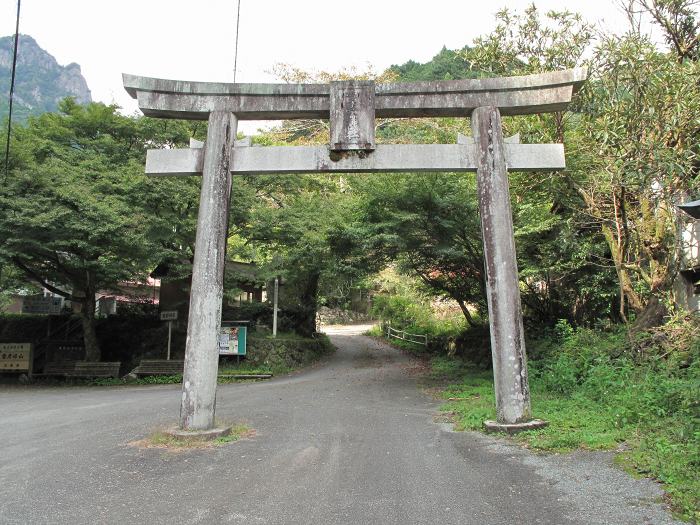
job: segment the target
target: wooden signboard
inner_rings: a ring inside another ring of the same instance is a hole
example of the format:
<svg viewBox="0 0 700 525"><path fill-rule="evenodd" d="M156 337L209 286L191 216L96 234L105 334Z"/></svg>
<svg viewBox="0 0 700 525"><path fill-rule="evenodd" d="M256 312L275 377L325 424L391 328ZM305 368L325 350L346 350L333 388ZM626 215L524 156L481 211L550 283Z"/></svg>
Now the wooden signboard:
<svg viewBox="0 0 700 525"><path fill-rule="evenodd" d="M0 343L0 372L24 372L31 373L32 343Z"/></svg>

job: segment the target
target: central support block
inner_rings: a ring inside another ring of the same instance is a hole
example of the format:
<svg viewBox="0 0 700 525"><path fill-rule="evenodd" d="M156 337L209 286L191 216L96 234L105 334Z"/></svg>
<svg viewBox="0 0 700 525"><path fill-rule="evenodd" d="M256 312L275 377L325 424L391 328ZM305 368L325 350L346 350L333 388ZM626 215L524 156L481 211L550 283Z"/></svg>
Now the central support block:
<svg viewBox="0 0 700 525"><path fill-rule="evenodd" d="M373 81L344 81L330 83L330 148L334 151L362 150L369 151L374 150L376 146L375 135L375 86Z"/></svg>

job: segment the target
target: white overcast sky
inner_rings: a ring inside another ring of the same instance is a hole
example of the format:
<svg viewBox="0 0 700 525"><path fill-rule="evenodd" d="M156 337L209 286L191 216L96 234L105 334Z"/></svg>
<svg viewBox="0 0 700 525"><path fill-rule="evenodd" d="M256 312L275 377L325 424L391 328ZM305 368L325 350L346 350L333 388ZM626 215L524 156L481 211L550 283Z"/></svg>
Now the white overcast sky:
<svg viewBox="0 0 700 525"><path fill-rule="evenodd" d="M121 105L126 113L133 113L138 108L121 87L121 72L154 77L206 81L233 81L233 73L237 0L22 0L20 32L31 36L63 65L73 62L80 63L94 100ZM494 28L494 13L503 6L522 11L533 0L436 0L426 1L352 0L348 2L313 0L241 0L241 11L237 82L274 82L275 78L267 73L275 63L284 62L306 69L336 70L344 66L372 64L377 72L410 59L422 62L430 60L442 47L460 48ZM564 8L582 13L588 21L601 23L606 30L617 32L625 27L625 18L614 0L535 0L541 11ZM13 34L17 0L4 0L0 5L0 36Z"/></svg>

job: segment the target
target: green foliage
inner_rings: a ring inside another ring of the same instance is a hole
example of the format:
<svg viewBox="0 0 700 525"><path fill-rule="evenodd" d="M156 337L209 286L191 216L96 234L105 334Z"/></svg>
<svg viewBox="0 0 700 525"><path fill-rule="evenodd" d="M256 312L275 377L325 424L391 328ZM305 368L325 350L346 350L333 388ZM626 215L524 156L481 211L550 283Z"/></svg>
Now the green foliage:
<svg viewBox="0 0 700 525"><path fill-rule="evenodd" d="M549 11L542 16L533 2L521 15L504 8L497 12L496 17L497 26L492 33L475 39L473 45L464 49L462 53L464 59L472 63L474 68L495 75L509 75L548 71L570 68L579 65L582 57L593 39L594 28L578 14L567 11Z"/></svg>
<svg viewBox="0 0 700 525"><path fill-rule="evenodd" d="M463 51L448 50L445 46L441 51L427 63L421 64L411 60L401 65L392 65L388 70L397 75L397 81L408 82L436 80L448 80L468 78L475 78L478 74L471 68L471 64L463 57Z"/></svg>
<svg viewBox="0 0 700 525"><path fill-rule="evenodd" d="M100 290L118 290L117 283L125 281L144 281L152 269L162 261L175 261L190 256L198 191L196 181L154 180L143 175L143 164L147 147L181 145L190 134L187 125L121 116L114 107L96 103L80 106L70 98L60 104L60 113L48 113L29 119L27 125L15 128L10 173L0 188L0 264L17 267L26 279L41 285L83 306L85 345L89 359L99 359L99 350L94 332L95 293Z"/></svg>
<svg viewBox="0 0 700 525"><path fill-rule="evenodd" d="M367 231L367 249L383 260L396 260L401 271L417 276L436 293L452 299L463 305L467 322L473 322L465 305L470 304L483 312L485 305L483 255L476 203L475 179L447 174L413 174L379 179L376 183L362 188L363 222Z"/></svg>
<svg viewBox="0 0 700 525"><path fill-rule="evenodd" d="M17 268L11 265L3 265L0 262L0 315L12 303L12 296L22 293L33 295L41 292L38 287L26 282L21 273Z"/></svg>
<svg viewBox="0 0 700 525"><path fill-rule="evenodd" d="M142 377L136 380L135 383L140 384L175 384L182 383L182 374L176 374L172 375L166 375L148 376Z"/></svg>
<svg viewBox="0 0 700 525"><path fill-rule="evenodd" d="M236 179L238 183L234 188L233 202L239 203L241 210L232 220L232 231L249 256L253 255L262 275L267 275L271 281L276 275L282 278L280 305L296 319L296 329L302 334L308 336L314 331L316 306L320 290L326 290L338 281L344 282L361 277L372 269L360 264L355 264L353 259L357 254L349 244L346 225L354 223L355 196L343 190L347 184L342 177L334 176L309 175L305 176L263 176ZM235 257L243 249L237 246L231 255Z"/></svg>
<svg viewBox="0 0 700 525"><path fill-rule="evenodd" d="M268 337L248 337L248 353L246 357L247 366L254 368L269 370L276 374L286 373L290 371L312 363L335 350L327 336L323 334L317 334L312 338L305 338L293 333L281 333L278 338Z"/></svg>
<svg viewBox="0 0 700 525"><path fill-rule="evenodd" d="M457 359L447 356L435 356L431 358L431 376L435 379L452 381L462 379L466 373L471 371L473 367L471 364L461 359Z"/></svg>
<svg viewBox="0 0 700 525"><path fill-rule="evenodd" d="M535 342L531 347L530 353L541 357L541 361L533 361L530 374L540 379L547 389L563 394L569 394L580 387L587 379L592 372L595 376L596 367L601 365L604 369L609 364L611 360L621 355L627 345L625 334L623 330L617 330L612 333L602 333L587 329L574 330L568 323L560 321L555 328L553 338ZM622 367L622 361L617 363Z"/></svg>
<svg viewBox="0 0 700 525"><path fill-rule="evenodd" d="M587 192L585 199L590 216L599 223L609 245L619 281L632 310L640 312L653 296L663 301L667 298L681 258L679 251L682 247L679 220L674 207L688 193L697 191L697 123L700 118L699 87L696 81L700 64L688 61L681 63L653 46L645 37L633 33L620 37L604 38L596 51L596 72L582 98L584 112L578 130L589 144L590 155L572 164L573 175Z"/></svg>
<svg viewBox="0 0 700 525"><path fill-rule="evenodd" d="M380 293L376 294L373 298L371 313L373 317L389 323L395 328L427 335L433 337L440 337L458 334L464 327L464 320L456 304L447 304L448 308L439 312L435 309L440 304L445 305L444 302L433 302L435 298L429 293L430 289L420 282L410 277L398 274L390 268L377 275L375 286Z"/></svg>
<svg viewBox="0 0 700 525"><path fill-rule="evenodd" d="M274 370L268 366L262 366L254 364L246 360L241 361L239 364L232 360L228 362L221 362L219 366L219 375L252 374L250 375L265 374L271 374L275 373L278 374L286 372L290 370Z"/></svg>
<svg viewBox="0 0 700 525"><path fill-rule="evenodd" d="M171 145L184 142L188 136L186 127L118 115L115 107L96 104L80 106L67 99L61 106L61 113L48 113L30 120L27 127L15 129L16 142L13 146L13 170L0 195L3 212L0 216L1 258L21 265L29 273L62 286L88 286L110 286L121 280L133 280L142 277L163 259L174 257L163 235L182 229L184 218L186 235L191 234L191 207L197 196L196 185L151 179L144 177L142 165L147 147Z"/></svg>

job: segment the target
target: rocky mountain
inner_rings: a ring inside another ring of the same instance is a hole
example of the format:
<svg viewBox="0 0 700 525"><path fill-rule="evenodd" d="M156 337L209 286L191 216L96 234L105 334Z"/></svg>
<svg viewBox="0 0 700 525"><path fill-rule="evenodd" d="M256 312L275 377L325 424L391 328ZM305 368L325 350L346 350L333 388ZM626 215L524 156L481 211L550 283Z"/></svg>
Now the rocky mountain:
<svg viewBox="0 0 700 525"><path fill-rule="evenodd" d="M52 55L40 47L30 35L20 35L17 60L13 120L21 121L31 114L38 114L48 111L56 111L59 101L66 97L73 96L78 103L91 102L91 94L79 65L74 62L62 67ZM11 74L14 36L0 37L0 122L6 118L8 111L8 99Z"/></svg>

